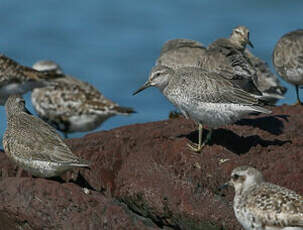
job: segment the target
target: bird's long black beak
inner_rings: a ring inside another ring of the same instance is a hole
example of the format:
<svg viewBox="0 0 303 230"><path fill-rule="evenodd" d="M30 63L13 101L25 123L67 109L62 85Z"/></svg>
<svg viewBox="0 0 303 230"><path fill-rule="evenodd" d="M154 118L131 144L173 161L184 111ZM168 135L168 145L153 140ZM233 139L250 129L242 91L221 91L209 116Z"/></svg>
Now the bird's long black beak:
<svg viewBox="0 0 303 230"><path fill-rule="evenodd" d="M254 48L254 47L251 41L249 39L248 41L248 45L253 48Z"/></svg>
<svg viewBox="0 0 303 230"><path fill-rule="evenodd" d="M135 95L147 88L151 86L150 81L148 81L143 84L145 85L143 85L137 90L132 94Z"/></svg>

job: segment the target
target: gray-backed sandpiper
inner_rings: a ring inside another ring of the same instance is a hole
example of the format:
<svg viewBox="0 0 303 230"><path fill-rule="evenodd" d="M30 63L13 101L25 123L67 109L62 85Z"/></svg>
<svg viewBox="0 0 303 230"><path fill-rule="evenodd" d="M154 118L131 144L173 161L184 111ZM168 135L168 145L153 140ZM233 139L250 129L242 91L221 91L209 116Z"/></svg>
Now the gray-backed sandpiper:
<svg viewBox="0 0 303 230"><path fill-rule="evenodd" d="M191 147L195 151L200 151L204 144L202 144L202 125L206 125L210 128L214 128L233 123L249 113L255 112L270 113L270 111L262 107L263 105L262 101L258 99L258 96L247 92L236 84L231 79L227 79L223 76L214 72L209 72L197 67L184 67L176 69L161 65L158 65L152 68L148 81L134 93L134 95L151 86L157 87L166 97L169 101L177 107L186 118L190 118L199 123L199 142L198 147Z"/></svg>
<svg viewBox="0 0 303 230"><path fill-rule="evenodd" d="M294 85L296 89L297 101L298 103L302 104L299 95L299 86L303 85L303 29L299 29L288 33L282 36L277 43L274 49L273 54L273 62L275 69L282 78L286 81Z"/></svg>

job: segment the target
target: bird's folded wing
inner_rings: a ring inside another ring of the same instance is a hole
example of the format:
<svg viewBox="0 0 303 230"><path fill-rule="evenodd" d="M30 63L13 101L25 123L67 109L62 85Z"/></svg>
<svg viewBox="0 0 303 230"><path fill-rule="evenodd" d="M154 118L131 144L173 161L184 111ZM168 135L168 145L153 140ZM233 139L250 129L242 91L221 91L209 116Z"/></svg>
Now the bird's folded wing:
<svg viewBox="0 0 303 230"><path fill-rule="evenodd" d="M16 122L18 129L16 134L10 133L11 138L11 142L10 147L14 149L14 153L19 155L19 157L34 160L46 161L55 162L78 162L78 157L72 153L68 146L64 142L60 136L55 129L40 119L29 114L23 113Z"/></svg>
<svg viewBox="0 0 303 230"><path fill-rule="evenodd" d="M236 85L230 80L226 79L219 74L206 71L199 70L192 76L188 76L184 68L184 72L181 76L179 80L181 84L176 84L185 95L192 100L196 100L201 102L210 103L226 103L246 105L259 105L260 103L256 96L245 91Z"/></svg>
<svg viewBox="0 0 303 230"><path fill-rule="evenodd" d="M250 198L246 206L249 212L255 214L257 218L268 225L278 227L303 227L303 197L288 189L271 184L265 182L264 186L261 186L258 190L254 191L254 196L250 196Z"/></svg>
<svg viewBox="0 0 303 230"><path fill-rule="evenodd" d="M71 84L64 82L59 82L58 84L46 87L40 90L40 92L34 92L36 95L35 99L41 108L42 107L50 113L54 113L57 115L65 116L67 117L78 114L87 114L94 113L100 111L100 113L108 112L112 109L117 105L105 97L98 91L93 87L84 83L82 85L76 84ZM58 105L61 105L59 111L57 108Z"/></svg>

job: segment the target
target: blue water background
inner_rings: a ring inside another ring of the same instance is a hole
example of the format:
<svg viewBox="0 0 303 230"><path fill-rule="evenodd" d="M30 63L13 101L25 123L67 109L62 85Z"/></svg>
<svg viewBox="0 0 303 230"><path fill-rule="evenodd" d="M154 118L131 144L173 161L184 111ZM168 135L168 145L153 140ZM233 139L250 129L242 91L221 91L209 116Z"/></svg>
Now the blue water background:
<svg viewBox="0 0 303 230"><path fill-rule="evenodd" d="M154 88L148 89L133 97L132 92L144 83L150 70L159 54L162 44L169 39L178 38L188 38L198 40L207 45L215 39L229 35L232 28L238 25L245 25L251 30L251 40L255 46L254 54L266 60L272 68L271 56L273 48L278 39L286 32L302 27L303 1L297 0L288 1L276 0L266 0L245 1L241 0L225 1L214 0L210 1L203 0L189 1L169 0L171 1L155 0L151 1L121 0L106 1L94 0L89 1L77 0L68 1L50 0L37 1L31 0L23 1L12 0L0 2L0 52L16 60L21 64L31 66L35 61L43 59L50 59L59 63L65 72L89 82L99 89L105 96L122 105L132 107L138 112L130 116L116 116L106 121L98 130L105 130L124 125L166 119L169 112L175 108ZM285 99L280 101L279 104L296 102L294 88L284 81L281 83L289 88ZM4 107L0 107L0 139L6 127L6 120ZM30 94L25 95L28 109L34 113L30 100ZM80 137L86 133L74 133L69 137Z"/></svg>

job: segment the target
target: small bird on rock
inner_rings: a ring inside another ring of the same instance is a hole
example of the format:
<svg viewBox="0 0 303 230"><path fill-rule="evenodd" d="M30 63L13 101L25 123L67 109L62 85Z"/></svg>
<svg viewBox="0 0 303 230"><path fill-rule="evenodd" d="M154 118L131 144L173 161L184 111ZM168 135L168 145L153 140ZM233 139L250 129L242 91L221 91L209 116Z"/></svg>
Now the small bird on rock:
<svg viewBox="0 0 303 230"><path fill-rule="evenodd" d="M262 173L253 167L245 166L241 166L234 169L231 174L231 180L227 183L235 188L235 193L233 206L236 217L245 230L303 230L303 197L291 190L277 185L265 182Z"/></svg>
<svg viewBox="0 0 303 230"><path fill-rule="evenodd" d="M39 177L52 177L61 175L64 172L76 167L89 167L90 163L77 157L64 142L55 129L40 119L28 113L25 107L25 102L20 95L10 95L5 104L7 119L7 127L3 139L3 146L6 154L13 162L33 175Z"/></svg>
<svg viewBox="0 0 303 230"><path fill-rule="evenodd" d="M191 149L195 151L200 152L206 142L202 143L202 133L203 125L207 125L210 129L233 123L245 116L253 112L270 113L269 109L263 108L264 104L257 95L247 92L236 84L231 79L227 79L223 76L214 72L209 72L197 67L184 67L175 69L162 65L158 65L152 68L148 81L136 91L132 94L134 95L149 87L154 86L158 88L171 103L177 107L186 118L190 118L199 124L199 142L197 147L190 145ZM209 140L211 133L210 131L206 140Z"/></svg>
<svg viewBox="0 0 303 230"><path fill-rule="evenodd" d="M233 79L238 81L239 86L252 93L262 95L262 99L273 104L278 100L284 98L283 95L286 91L285 87L280 86L279 82L276 76L272 74L265 62L255 56L248 50L247 45L253 46L249 38L249 30L244 26L239 26L234 28L229 38L222 38L218 39L208 46L205 57L200 60L200 66L210 71L214 71L222 74L229 79Z"/></svg>

